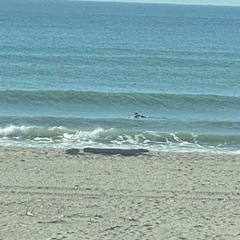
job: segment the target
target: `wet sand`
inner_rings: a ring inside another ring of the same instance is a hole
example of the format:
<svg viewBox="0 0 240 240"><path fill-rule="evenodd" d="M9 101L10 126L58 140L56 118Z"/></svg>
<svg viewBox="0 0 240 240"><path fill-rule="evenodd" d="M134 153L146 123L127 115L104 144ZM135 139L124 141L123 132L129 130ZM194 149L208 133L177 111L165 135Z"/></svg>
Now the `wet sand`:
<svg viewBox="0 0 240 240"><path fill-rule="evenodd" d="M64 149L8 148L0 147L0 240L19 239L97 239L122 239L127 240L150 239L164 240L187 239L240 240L240 155L196 153L149 153L137 156L126 156L116 155L112 156L86 153L77 155L66 154Z"/></svg>

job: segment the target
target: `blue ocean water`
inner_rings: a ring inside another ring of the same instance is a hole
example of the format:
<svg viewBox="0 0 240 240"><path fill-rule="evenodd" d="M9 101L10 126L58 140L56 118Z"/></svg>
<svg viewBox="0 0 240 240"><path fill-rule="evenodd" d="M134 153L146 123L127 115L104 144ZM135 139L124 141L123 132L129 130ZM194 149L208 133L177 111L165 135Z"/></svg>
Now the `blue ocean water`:
<svg viewBox="0 0 240 240"><path fill-rule="evenodd" d="M155 151L196 151L219 152L239 152L240 144L240 27L240 7L149 4L72 1L62 0L56 1L32 0L14 1L1 0L0 14L0 145L9 146L62 147L110 147L133 148L143 147ZM136 112L148 117L136 120L131 116Z"/></svg>

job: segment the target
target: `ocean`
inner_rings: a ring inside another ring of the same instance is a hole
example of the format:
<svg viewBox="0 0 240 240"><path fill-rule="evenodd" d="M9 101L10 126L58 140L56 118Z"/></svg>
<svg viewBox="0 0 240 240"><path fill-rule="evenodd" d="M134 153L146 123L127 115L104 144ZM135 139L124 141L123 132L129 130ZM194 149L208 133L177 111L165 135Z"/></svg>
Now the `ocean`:
<svg viewBox="0 0 240 240"><path fill-rule="evenodd" d="M38 0L2 0L0 11L0 146L11 146L69 148L73 147L144 148L154 151L221 152L240 153L240 7L179 5L71 1L63 0L50 1ZM133 118L135 111L147 118Z"/></svg>

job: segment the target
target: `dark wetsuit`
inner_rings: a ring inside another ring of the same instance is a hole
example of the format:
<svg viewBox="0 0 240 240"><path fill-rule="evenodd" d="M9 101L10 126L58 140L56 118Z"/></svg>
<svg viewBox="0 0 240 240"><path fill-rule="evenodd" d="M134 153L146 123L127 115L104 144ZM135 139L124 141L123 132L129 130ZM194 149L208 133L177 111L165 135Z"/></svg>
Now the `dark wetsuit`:
<svg viewBox="0 0 240 240"><path fill-rule="evenodd" d="M141 115L137 113L135 113L134 116L135 119L140 118L148 118L145 116Z"/></svg>

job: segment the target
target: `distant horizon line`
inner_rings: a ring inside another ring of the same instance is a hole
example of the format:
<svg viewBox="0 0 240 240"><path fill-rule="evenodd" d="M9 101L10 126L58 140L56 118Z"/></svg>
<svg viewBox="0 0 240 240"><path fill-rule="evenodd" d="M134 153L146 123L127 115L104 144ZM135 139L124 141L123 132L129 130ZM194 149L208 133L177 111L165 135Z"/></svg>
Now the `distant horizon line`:
<svg viewBox="0 0 240 240"><path fill-rule="evenodd" d="M149 1L143 0L58 0L64 2L64 1L71 2L102 2L121 3L127 3L146 4L150 4L175 5L181 5L200 6L207 6L232 7L240 7L240 1L238 5L237 4L221 3L189 3L167 2L157 2L154 0L147 0ZM27 2L32 2L30 1L37 2L42 2L40 1L49 2L58 2L55 0L24 0ZM4 0L2 1L12 2L19 1L17 0Z"/></svg>
<svg viewBox="0 0 240 240"><path fill-rule="evenodd" d="M66 0L69 1L86 2L104 2L121 3L131 3L148 4L156 4L173 5L185 5L208 6L218 6L235 7L240 7L240 5L230 4L222 4L208 3L210 4L204 3L171 3L163 2L147 1L149 2L138 0L119 0L115 1L111 0Z"/></svg>

